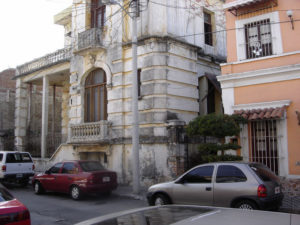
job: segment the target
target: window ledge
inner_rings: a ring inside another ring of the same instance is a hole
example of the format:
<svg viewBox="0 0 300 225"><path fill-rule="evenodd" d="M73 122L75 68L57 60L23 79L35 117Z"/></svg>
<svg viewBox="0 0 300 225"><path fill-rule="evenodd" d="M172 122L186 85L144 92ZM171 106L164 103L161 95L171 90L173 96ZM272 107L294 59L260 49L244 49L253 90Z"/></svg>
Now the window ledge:
<svg viewBox="0 0 300 225"><path fill-rule="evenodd" d="M228 63L224 63L220 65L223 66L239 64L252 62L264 60L273 58L277 58L279 57L293 55L300 54L300 51L293 51L295 52L290 52L286 53L273 55L267 56L251 59L246 59L233 62Z"/></svg>

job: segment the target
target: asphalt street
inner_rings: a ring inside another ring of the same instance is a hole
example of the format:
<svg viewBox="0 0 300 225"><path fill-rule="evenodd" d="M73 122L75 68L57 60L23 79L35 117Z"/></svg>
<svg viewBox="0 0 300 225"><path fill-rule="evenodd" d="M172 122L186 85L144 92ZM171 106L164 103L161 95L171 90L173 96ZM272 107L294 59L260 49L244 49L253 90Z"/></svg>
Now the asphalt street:
<svg viewBox="0 0 300 225"><path fill-rule="evenodd" d="M109 196L89 196L84 198L83 200L77 201L72 200L69 195L56 193L48 193L41 195L35 195L32 187L30 186L24 188L16 187L8 189L13 195L26 205L30 212L32 225L68 225L80 222L84 220L115 212L121 211L129 209L148 206L145 200L140 200L125 196L120 196L117 191Z"/></svg>

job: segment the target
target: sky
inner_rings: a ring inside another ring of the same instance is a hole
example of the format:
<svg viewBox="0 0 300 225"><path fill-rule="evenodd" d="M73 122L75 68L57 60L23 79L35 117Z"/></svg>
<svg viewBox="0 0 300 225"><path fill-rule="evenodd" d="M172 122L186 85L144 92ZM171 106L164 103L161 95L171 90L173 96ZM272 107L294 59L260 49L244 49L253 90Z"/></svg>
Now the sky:
<svg viewBox="0 0 300 225"><path fill-rule="evenodd" d="M43 56L56 50L64 47L64 31L63 26L54 24L54 15L60 12L72 4L72 0L0 0L0 68L0 72L9 68L14 68L19 65L23 64L32 60Z"/></svg>

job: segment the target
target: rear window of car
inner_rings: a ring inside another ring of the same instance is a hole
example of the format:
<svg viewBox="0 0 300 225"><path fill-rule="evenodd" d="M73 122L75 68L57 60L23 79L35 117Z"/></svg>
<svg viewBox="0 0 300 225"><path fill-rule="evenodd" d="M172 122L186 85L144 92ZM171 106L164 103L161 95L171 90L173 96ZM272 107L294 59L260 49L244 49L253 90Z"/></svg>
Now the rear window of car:
<svg viewBox="0 0 300 225"><path fill-rule="evenodd" d="M15 198L5 189L1 187L0 188L0 202L9 201L13 199Z"/></svg>
<svg viewBox="0 0 300 225"><path fill-rule="evenodd" d="M269 168L263 165L259 164L249 164L250 167L262 181L279 181L279 179L276 175L276 174L272 172Z"/></svg>
<svg viewBox="0 0 300 225"><path fill-rule="evenodd" d="M105 168L98 162L93 162L89 161L91 162L81 162L79 163L83 171L85 172L98 171L105 170Z"/></svg>
<svg viewBox="0 0 300 225"><path fill-rule="evenodd" d="M32 163L32 160L29 154L27 153L8 153L6 157L6 163Z"/></svg>
<svg viewBox="0 0 300 225"><path fill-rule="evenodd" d="M228 165L222 165L218 167L218 169L216 178L216 182L219 183L230 183L239 182L243 182L247 181L247 179L244 173L238 168L234 166Z"/></svg>

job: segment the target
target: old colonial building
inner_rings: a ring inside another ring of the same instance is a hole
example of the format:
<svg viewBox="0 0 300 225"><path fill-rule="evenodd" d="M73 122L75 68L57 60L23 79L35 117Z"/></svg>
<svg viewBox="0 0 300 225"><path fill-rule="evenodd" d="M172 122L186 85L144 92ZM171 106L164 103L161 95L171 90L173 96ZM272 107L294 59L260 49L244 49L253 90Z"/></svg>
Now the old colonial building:
<svg viewBox="0 0 300 225"><path fill-rule="evenodd" d="M249 120L248 124L244 125L241 134L242 157L247 161L255 161L263 163L280 176L294 178L300 178L300 157L299 153L300 135L300 60L300 44L298 40L300 34L299 13L300 2L296 0L228 0L224 6L226 13L227 45L228 53L227 63L222 65L222 76L217 77L221 84L224 108L226 114L239 114Z"/></svg>
<svg viewBox="0 0 300 225"><path fill-rule="evenodd" d="M55 16L55 23L65 27L65 48L18 67L16 77L17 84L15 145L20 150L25 150L27 116L30 111L25 101L29 98L28 85L38 85L43 87L41 141L41 163L51 163L64 159L97 159L109 168L118 172L119 182L128 183L132 181L132 142L131 138L132 120L131 104L132 72L131 23L132 1L73 0L73 5ZM220 74L219 63L224 61L226 53L224 26L225 22L222 7L222 1L216 0L169 1L161 0L150 1L139 0L139 15L137 19L138 49L138 101L140 142L139 151L142 182L146 185L153 182L168 179L184 169L188 149L181 132L184 125L200 114L215 112L222 112L221 95L216 76ZM54 98L49 98L49 90L56 89L52 87L60 87L62 91L61 114L61 144L50 158L46 160L47 146L52 131L48 119L51 114L49 104L57 105Z"/></svg>

